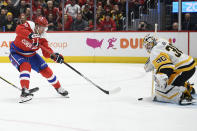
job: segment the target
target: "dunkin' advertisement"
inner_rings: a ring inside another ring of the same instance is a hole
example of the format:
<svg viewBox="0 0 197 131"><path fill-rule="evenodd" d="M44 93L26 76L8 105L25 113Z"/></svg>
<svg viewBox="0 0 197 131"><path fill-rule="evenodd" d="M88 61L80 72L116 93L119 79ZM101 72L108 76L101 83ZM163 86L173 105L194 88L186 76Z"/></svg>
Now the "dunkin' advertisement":
<svg viewBox="0 0 197 131"><path fill-rule="evenodd" d="M51 33L47 34L51 37L48 37L50 42L53 43L51 46L54 50L58 51L64 54L64 56L104 56L123 57L146 57L148 56L142 44L143 38L146 34L151 33L149 32L145 33L139 32L96 32L88 33L82 32L84 33ZM188 33L186 32L180 32L178 33L174 32L168 33L170 32L162 32L160 33L156 33L157 37L160 37L168 41L173 44L187 53L188 51Z"/></svg>
<svg viewBox="0 0 197 131"><path fill-rule="evenodd" d="M152 32L81 32L83 33L75 32L65 32L61 33L49 33L47 34L47 38L49 42L49 46L56 52L62 53L65 56L91 56L95 57L99 56L122 57L146 57L148 56L142 44L143 37L147 34ZM195 37L197 33L190 33L190 35L188 35L188 32L160 32L156 34L156 35L168 41L176 46L182 50L186 53L190 52L190 55L197 57L195 49L197 48L195 43L197 38ZM0 56L8 56L10 43L15 39L15 33L0 33ZM188 46L189 48L191 50L188 50ZM190 36L190 39L187 38ZM38 52L41 53L41 51Z"/></svg>

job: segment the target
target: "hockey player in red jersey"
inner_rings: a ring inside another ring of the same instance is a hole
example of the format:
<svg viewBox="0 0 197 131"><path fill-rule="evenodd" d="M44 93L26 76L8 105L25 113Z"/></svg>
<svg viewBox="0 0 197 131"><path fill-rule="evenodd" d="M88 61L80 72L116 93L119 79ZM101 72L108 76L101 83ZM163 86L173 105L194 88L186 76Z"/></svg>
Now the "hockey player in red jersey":
<svg viewBox="0 0 197 131"><path fill-rule="evenodd" d="M27 21L23 24L18 25L16 28L16 36L15 40L11 43L10 49L10 53L9 58L12 64L17 68L20 73L20 82L22 89L21 97L21 101L19 102L24 102L28 101L32 99L33 95L29 89L30 77L31 69L32 69L39 73L48 80L49 83L55 88L57 92L63 96L69 95L68 94L68 92L62 87L61 87L60 83L56 77L53 73L53 72L47 64L38 53L35 52L39 49L39 44L43 46L53 53L52 55L41 49L44 57L53 59L56 63L61 63L65 60L64 59L62 55L58 53L54 53L52 49L48 46L48 42L46 38L46 34L48 23L48 22L45 17L41 17L36 18L35 22L29 21Z"/></svg>

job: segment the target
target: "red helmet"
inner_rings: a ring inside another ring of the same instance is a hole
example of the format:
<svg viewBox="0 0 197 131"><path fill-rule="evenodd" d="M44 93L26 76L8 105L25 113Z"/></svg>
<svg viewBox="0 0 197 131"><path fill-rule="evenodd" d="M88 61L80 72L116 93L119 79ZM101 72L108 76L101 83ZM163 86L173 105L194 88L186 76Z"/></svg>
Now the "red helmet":
<svg viewBox="0 0 197 131"><path fill-rule="evenodd" d="M40 16L36 18L35 23L41 26L46 27L48 26L48 22L46 18L41 16Z"/></svg>

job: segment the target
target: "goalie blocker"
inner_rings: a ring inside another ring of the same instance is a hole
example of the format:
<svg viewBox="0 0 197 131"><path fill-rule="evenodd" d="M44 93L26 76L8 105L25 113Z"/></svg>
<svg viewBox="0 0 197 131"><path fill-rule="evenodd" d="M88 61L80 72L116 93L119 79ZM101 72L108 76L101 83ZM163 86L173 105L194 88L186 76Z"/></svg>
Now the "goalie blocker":
<svg viewBox="0 0 197 131"><path fill-rule="evenodd" d="M191 104L192 102L192 98L191 94L195 93L195 91L192 85L188 83L188 80L192 77L195 72L195 68L196 64L192 57L185 54L177 48L166 41L161 39L157 39L153 36L149 34L147 35L146 35L143 41L143 45L149 54L150 56L146 63L144 67L145 71L147 72L151 71L155 69L156 71L154 75L155 87L155 92L153 96L153 100L156 101L167 102L171 103L184 104Z"/></svg>

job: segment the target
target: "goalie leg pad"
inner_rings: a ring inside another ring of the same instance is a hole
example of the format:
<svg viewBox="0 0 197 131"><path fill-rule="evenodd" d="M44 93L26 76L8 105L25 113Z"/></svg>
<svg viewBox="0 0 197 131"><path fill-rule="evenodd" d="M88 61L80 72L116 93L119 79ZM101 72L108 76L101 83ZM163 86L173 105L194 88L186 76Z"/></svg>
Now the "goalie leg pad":
<svg viewBox="0 0 197 131"><path fill-rule="evenodd" d="M187 89L185 87L181 86L175 86L169 85L165 88L161 88L161 87L156 85L155 89L154 100L162 102L173 103L180 104L180 100L181 101L183 100L182 96L184 96L182 95L186 93L190 96L192 95L188 94Z"/></svg>

